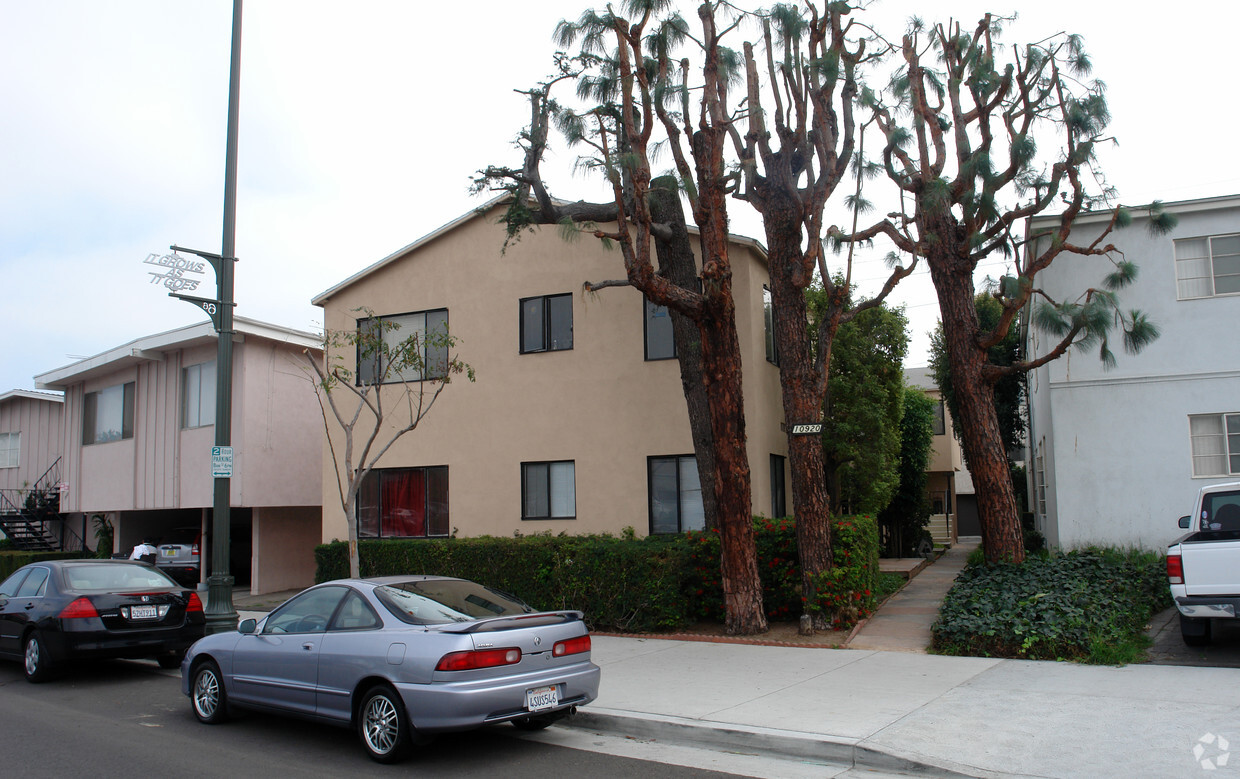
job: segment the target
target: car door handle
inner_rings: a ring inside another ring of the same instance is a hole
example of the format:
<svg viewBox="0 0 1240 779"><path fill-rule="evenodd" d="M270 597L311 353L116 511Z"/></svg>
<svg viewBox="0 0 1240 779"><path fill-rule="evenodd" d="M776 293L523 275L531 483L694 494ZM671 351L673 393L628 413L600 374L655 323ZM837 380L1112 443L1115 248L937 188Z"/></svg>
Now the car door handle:
<svg viewBox="0 0 1240 779"><path fill-rule="evenodd" d="M34 605L33 603L29 603L24 606L24 609L28 611L33 609Z"/></svg>
<svg viewBox="0 0 1240 779"><path fill-rule="evenodd" d="M307 643L303 643L302 648L308 651L314 649L314 644L310 642L305 642Z"/></svg>

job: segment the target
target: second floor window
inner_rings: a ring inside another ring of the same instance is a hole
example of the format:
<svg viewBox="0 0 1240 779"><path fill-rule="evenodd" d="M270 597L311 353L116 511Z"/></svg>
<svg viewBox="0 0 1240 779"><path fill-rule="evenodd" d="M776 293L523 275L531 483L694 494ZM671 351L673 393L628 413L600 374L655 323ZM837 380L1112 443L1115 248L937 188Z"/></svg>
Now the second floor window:
<svg viewBox="0 0 1240 779"><path fill-rule="evenodd" d="M135 382L128 382L85 394L84 399L83 428L83 444L88 445L134 438L134 398Z"/></svg>
<svg viewBox="0 0 1240 779"><path fill-rule="evenodd" d="M18 467L20 464L20 432L13 432L9 433L0 433L0 468Z"/></svg>
<svg viewBox="0 0 1240 779"><path fill-rule="evenodd" d="M645 360L651 361L677 358L677 352L674 340L672 323L670 313L667 307L653 303L649 299L644 299Z"/></svg>
<svg viewBox="0 0 1240 779"><path fill-rule="evenodd" d="M448 346L446 340L448 325L448 309L438 309L398 315L375 317L358 321L359 335L364 335L367 330L381 336L381 347L377 338L359 338L357 379L360 384L402 383L441 378L446 374L448 362Z"/></svg>
<svg viewBox="0 0 1240 779"><path fill-rule="evenodd" d="M569 350L573 348L573 315L571 294L554 295L521 299L520 304L520 350L521 354L562 350Z"/></svg>
<svg viewBox="0 0 1240 779"><path fill-rule="evenodd" d="M183 390L182 417L182 427L189 428L213 425L215 420L216 392L216 373L214 361L185 367L182 372Z"/></svg>
<svg viewBox="0 0 1240 779"><path fill-rule="evenodd" d="M1174 245L1177 286L1177 299L1182 300L1240 293L1240 234L1234 234L1177 240Z"/></svg>
<svg viewBox="0 0 1240 779"><path fill-rule="evenodd" d="M773 297L770 289L764 286L763 291L764 326L766 360L772 364L779 365L778 353L773 316Z"/></svg>

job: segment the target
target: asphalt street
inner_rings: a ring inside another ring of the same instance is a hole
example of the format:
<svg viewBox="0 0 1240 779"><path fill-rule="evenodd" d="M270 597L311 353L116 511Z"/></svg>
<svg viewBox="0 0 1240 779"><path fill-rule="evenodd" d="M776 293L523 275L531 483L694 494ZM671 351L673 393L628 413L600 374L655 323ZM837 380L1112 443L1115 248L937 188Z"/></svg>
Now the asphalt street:
<svg viewBox="0 0 1240 779"><path fill-rule="evenodd" d="M78 775L107 776L211 777L234 776L386 776L416 772L442 777L504 776L519 779L544 779L571 771L582 775L650 779L699 779L735 775L735 768L722 772L605 753L605 737L586 735L588 752L554 743L580 741L581 734L551 732L546 739L530 738L508 725L439 737L395 769L376 764L365 756L353 731L281 717L248 713L220 726L204 726L195 719L179 687L179 676L145 661L105 661L71 671L48 683L36 685L26 682L17 663L0 661L0 732L5 734L4 774L29 779ZM713 758L699 754L678 762L704 766Z"/></svg>

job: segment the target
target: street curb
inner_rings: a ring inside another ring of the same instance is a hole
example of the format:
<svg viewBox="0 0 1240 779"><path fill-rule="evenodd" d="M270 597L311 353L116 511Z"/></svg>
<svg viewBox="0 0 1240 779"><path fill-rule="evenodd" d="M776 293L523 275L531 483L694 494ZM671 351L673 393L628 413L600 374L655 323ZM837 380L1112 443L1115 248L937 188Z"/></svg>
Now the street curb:
<svg viewBox="0 0 1240 779"><path fill-rule="evenodd" d="M970 779L975 775L962 773L940 766L923 763L860 744L859 740L777 729L754 727L728 723L715 723L670 716L660 716L590 706L560 721L559 725L606 734L654 740L675 744L689 744L714 748L733 753L780 756L881 771Z"/></svg>

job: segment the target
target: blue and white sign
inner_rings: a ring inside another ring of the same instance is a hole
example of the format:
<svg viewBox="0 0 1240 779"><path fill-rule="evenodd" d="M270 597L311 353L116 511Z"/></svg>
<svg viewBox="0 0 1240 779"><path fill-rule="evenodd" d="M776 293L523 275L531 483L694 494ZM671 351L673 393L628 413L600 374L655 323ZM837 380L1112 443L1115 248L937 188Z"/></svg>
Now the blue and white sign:
<svg viewBox="0 0 1240 779"><path fill-rule="evenodd" d="M212 469L212 474L213 478L232 478L233 473L234 451L232 446L213 446L211 451Z"/></svg>

